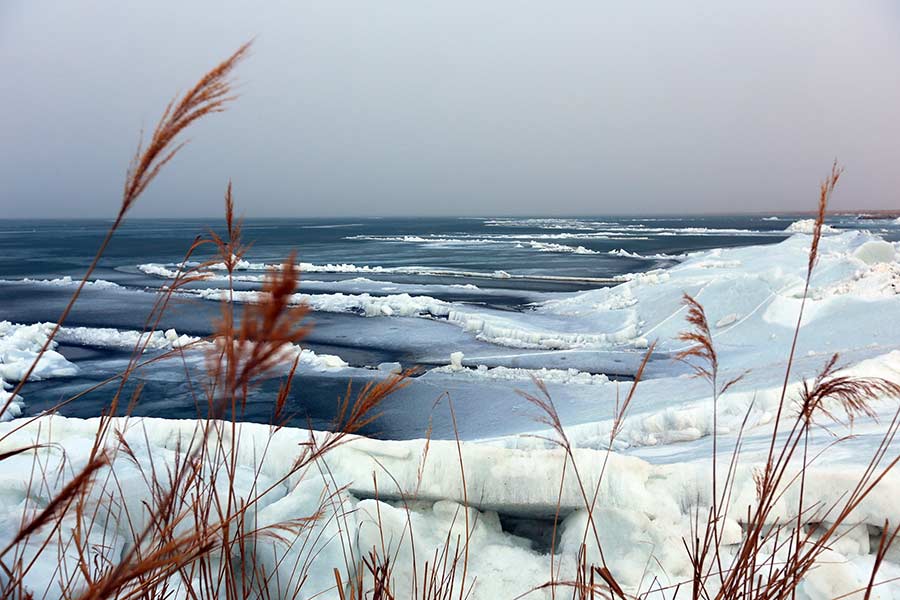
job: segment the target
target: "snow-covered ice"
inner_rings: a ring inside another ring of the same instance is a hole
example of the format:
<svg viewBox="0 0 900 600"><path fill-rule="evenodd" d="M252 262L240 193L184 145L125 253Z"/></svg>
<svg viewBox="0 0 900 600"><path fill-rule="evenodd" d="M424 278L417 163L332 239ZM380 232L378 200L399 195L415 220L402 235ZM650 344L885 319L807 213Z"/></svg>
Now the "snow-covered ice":
<svg viewBox="0 0 900 600"><path fill-rule="evenodd" d="M688 256L685 254L678 254L656 253L646 255L619 248L609 251L608 254L620 257L647 260L682 260Z"/></svg>
<svg viewBox="0 0 900 600"><path fill-rule="evenodd" d="M0 280L0 283L7 284L19 284L42 285L61 287L70 287L79 285L81 281L70 276L65 276L60 278L48 279L40 279L26 278L15 280ZM121 288L121 286L115 282L100 279L85 281L85 287L94 288Z"/></svg>
<svg viewBox="0 0 900 600"><path fill-rule="evenodd" d="M399 442L355 438L326 455L327 478L315 468L275 488L255 517L261 525L314 515L323 494L338 494L342 503L341 533L331 517L318 520L315 546L301 551L319 556L309 569L302 597L336 597L332 568L342 566L342 545L359 558L385 540L391 554L397 553L394 575L397 589L408 589L412 562L408 523L421 561L441 548L448 534L465 536L466 501L470 534L467 583L472 586L472 599L513 598L547 582L552 564L549 550L534 539L522 537L503 524L511 518L545 523L559 512L562 524L554 561L563 574L572 573L587 521L582 494L561 449L541 448L516 449L486 444L418 440ZM699 453L689 460L666 462L591 449L577 449L574 455L587 490L598 490L595 515L607 564L623 586L632 591L643 583L646 569L666 586L689 578L691 567L680 541L690 535L693 511L707 504L710 492L708 466ZM133 419L114 423L130 446L131 456L119 453L113 465L120 479L128 482L132 522L143 522L141 500L150 494L136 468L149 472L150 459L168 464L196 431L194 421ZM848 538L830 551L835 567L819 566L819 570L840 569L841 581L827 585L821 593L851 590L866 585L866 568L871 562L868 532L900 517L895 499L900 490L900 477L891 473L859 509L854 522L866 535ZM308 439L307 431L242 423L238 428L238 489L249 489L256 475L262 489L286 472ZM3 449L35 440L54 442L38 452L48 471L72 472L86 462L97 419L43 418L6 438ZM11 457L0 475L5 491L0 518L9 525L19 522L27 502L44 502L64 484L65 478L31 486L20 477L31 469L31 455ZM853 483L866 456L857 447L809 470L807 492L810 502L837 503ZM738 516L755 495L754 469L761 455L758 447L751 445L736 474L732 500L733 514ZM49 585L51 597L59 560L53 543L27 581L38 591ZM129 542L129 524L111 522L101 533L108 548L120 548ZM299 549L284 542L265 545L275 563L293 564ZM725 553L740 540L741 528L736 519L723 523ZM789 519L793 499L789 494L770 518ZM866 422L857 434L870 435L876 426ZM819 591L801 592L800 598L823 598ZM4 543L16 529L8 526L0 534ZM548 590L538 590L533 597L550 598ZM813 444L832 442L825 434ZM10 431L8 426L0 426L0 436ZM291 578L288 567L279 577ZM409 517L403 503L410 503Z"/></svg>
<svg viewBox="0 0 900 600"><path fill-rule="evenodd" d="M692 255L672 268L633 275L617 286L561 295L534 304L529 312L515 313L411 294L294 294L294 301L325 312L351 312L370 317L418 317L443 319L484 341L515 348L581 349L645 347L647 341L658 340L661 351L678 350L678 333L684 328L682 295L689 292L705 306L711 322L720 324L715 336L728 352L755 353L771 351L770 336L787 336L794 324L802 293L809 237L794 236L776 245L715 250ZM805 322L828 317L830 328L805 332L804 340L811 350L845 349L847 341L867 337L867 343L884 334L873 315L879 311L896 314L897 270L893 245L859 231L831 235L822 240L819 264L813 278ZM217 300L222 297L222 289L191 290L190 293ZM234 291L237 301L257 301L258 291Z"/></svg>
<svg viewBox="0 0 900 600"><path fill-rule="evenodd" d="M560 413L586 488L593 491L601 472L595 514L608 567L631 592L656 576L663 587L688 578L691 566L680 540L691 535L691 517L709 505L713 423L721 466L726 465L742 425L745 429L730 502L732 518L722 525L726 553L742 538L740 517L756 499L755 472L764 463L780 397L786 359L801 309L810 238L800 221L790 230L800 232L773 246L723 249L691 254L671 268L628 277L613 287L551 296L518 313L414 294L296 294L293 300L323 311L351 312L376 319L425 318L444 321L481 340L512 348L554 349L553 368L539 362L514 368L446 347L449 365L428 370L420 379L437 389L452 381L503 383L534 391L530 377L577 390ZM551 565L550 549L512 528L510 518L545 524L560 510L561 525L553 559L563 573L572 573L587 522L584 499L562 451L547 439L555 435L537 421L529 432L459 444L451 440L378 441L359 437L329 453L326 470L311 470L305 479L278 487L257 517L262 524L311 515L323 494L337 493L351 509L342 521L322 520L315 550L320 557L307 574L307 598L334 585L333 567L342 565L342 539L357 559L384 539L397 554L394 573L399 589L408 589L413 538L418 556L429 556L469 520L472 529L467 577L474 599L513 598L548 581ZM897 246L866 232L834 232L824 237L803 313L796 359L788 388L788 418L804 378L813 377L835 351L841 353L842 374L900 379L900 289ZM709 385L675 365L640 383L626 418L619 423L614 415L630 385L586 369L557 368L561 358L608 351L635 358L651 342L662 359L684 350L684 293L699 300L707 311L724 381L743 373L744 377L719 398L715 415ZM807 471L807 505L834 505L851 489L884 435L900 399L883 397L871 402L875 415L812 430L809 455L824 454ZM891 472L855 512L853 525L802 585L797 598L823 599L864 587L874 558L870 538L886 521L900 521L900 473ZM0 451L37 440L55 442L37 451L48 470L70 461L65 473L85 462L96 421L45 417L3 439ZM240 425L241 478L259 472L265 483L287 470L309 432L245 424ZM195 422L136 419L116 423L140 460L174 461L178 442L194 432ZM26 498L43 503L65 478L35 490L24 478L35 455L26 453L6 460L1 471L0 517L6 525L21 521ZM21 326L0 322L0 376L13 381L46 334L47 325ZM65 375L72 364L56 353L35 372L42 377ZM55 549L36 568L34 584L46 586L59 562ZM128 542L126 525L112 523L105 533L112 549ZM770 518L789 519L798 499L789 490ZM574 226L567 220L522 221L523 226L553 229ZM62 333L80 344L107 334L72 329ZM891 554L883 575L900 575L900 558ZM112 467L134 474L134 466L120 455ZM259 291L235 291L238 301L255 302ZM363 267L329 265L330 272L366 272ZM162 332L158 343L174 347L180 337ZM221 288L187 292L219 300ZM900 594L895 584L879 589L885 599ZM271 565L282 554L298 550L274 545ZM138 484L133 503L138 512L143 491ZM394 373L400 365L386 362L381 371ZM402 502L416 497L408 515ZM14 529L4 527L0 547ZM544 588L529 597L550 598ZM0 424L0 438L13 426Z"/></svg>
<svg viewBox="0 0 900 600"><path fill-rule="evenodd" d="M816 223L815 219L801 219L790 224L785 230L786 232L793 233L797 233L812 234L814 231ZM822 230L823 233L836 233L838 230L831 226L823 223Z"/></svg>
<svg viewBox="0 0 900 600"><path fill-rule="evenodd" d="M168 351L180 348L204 349L210 343L194 336L183 335L172 329L148 333L132 330L120 330L112 328L78 327L63 326L57 333L29 376L29 381L73 376L78 373L78 366L66 359L57 349L60 344L107 349L131 351L139 347L145 352ZM45 344L55 325L49 322L26 325L0 321L0 408L10 399L9 383L21 381ZM285 349L285 361L298 357L300 369L333 370L346 368L348 364L337 355L319 354L311 350L297 346ZM23 399L19 396L13 400L7 412L0 415L0 421L21 414Z"/></svg>
<svg viewBox="0 0 900 600"><path fill-rule="evenodd" d="M574 246L555 243L551 243L532 241L528 243L530 248L543 252L567 253L582 254L597 254L597 251L586 248L583 246Z"/></svg>

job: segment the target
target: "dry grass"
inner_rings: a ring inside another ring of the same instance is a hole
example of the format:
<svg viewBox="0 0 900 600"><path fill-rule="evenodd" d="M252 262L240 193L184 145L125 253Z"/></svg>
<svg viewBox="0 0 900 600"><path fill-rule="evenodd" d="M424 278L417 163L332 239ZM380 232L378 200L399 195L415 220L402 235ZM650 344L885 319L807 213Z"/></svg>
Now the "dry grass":
<svg viewBox="0 0 900 600"><path fill-rule="evenodd" d="M744 515L735 515L745 530L738 548L726 553L721 532L722 523L728 518L746 416L738 436L723 483L718 481L718 397L743 378L746 372L720 385L719 380L719 360L709 323L702 305L689 295L684 297L689 328L679 337L689 345L674 358L689 365L694 375L708 381L712 389L713 415L710 504L704 517L696 512L690 538L683 541L691 566L691 578L666 587L655 583L634 593L636 598L680 596L688 589L692 600L711 599L785 600L795 598L799 584L841 535L841 528L852 522L854 511L900 461L900 456L887 456L900 424L900 409L893 418L854 487L833 506L805 506L809 434L817 419L839 420L832 407L837 405L849 423L859 416L876 417L870 402L885 397L900 398L900 386L882 378L852 377L838 374L838 355L834 355L811 382L803 381L794 417L790 419L786 437L779 438L779 426L790 405L787 394L806 300L817 259L827 204L843 171L835 164L820 188L817 219L809 253L803 300L788 357L775 426L771 434L769 456L764 468L756 474L757 502ZM537 589L568 589L572 598L585 599L626 597L623 590L607 567L594 518L596 494L589 500L570 444L547 389L538 382L539 395L526 396L542 413L541 422L557 433L552 441L564 448L582 495L588 520L578 560L578 568L574 579L560 578L551 566L551 578ZM898 532L886 523L868 586L857 592L869 599L876 585L876 574ZM795 517L782 521L772 516L775 508L791 487L798 489ZM585 540L592 536L600 555L600 565L588 564ZM609 444L610 449L620 431L621 415L616 413ZM640 379L640 371L625 402L626 408ZM597 490L604 475L600 473Z"/></svg>
<svg viewBox="0 0 900 600"><path fill-rule="evenodd" d="M83 288L89 280L112 238L131 208L165 165L170 162L184 145L179 139L183 132L198 120L210 114L222 112L232 99L230 78L235 67L249 53L250 43L242 46L227 59L203 76L193 88L178 101L173 100L167 107L146 146L141 142L127 171L118 213L81 281L34 361L0 411L5 412L15 396L31 375L40 358L47 350L71 311Z"/></svg>
<svg viewBox="0 0 900 600"><path fill-rule="evenodd" d="M45 591L26 587L39 555L60 548L60 568L45 585L72 599L225 598L231 600L329 596L347 600L466 600L475 588L468 575L472 555L470 514L462 444L455 436L464 499L459 517L466 534L447 534L442 546L421 557L416 554L412 514L419 487L410 495L385 467L383 473L399 491L407 522L399 539L385 539L380 508L376 516L382 540L370 548L355 548L346 491L328 468L327 455L377 418L380 402L406 384L407 372L339 397L333 432L309 435L277 478L264 480L259 469L270 458L271 442L287 420L286 410L299 359L297 347L309 330L308 309L291 302L300 278L292 255L266 278L257 303L248 305L238 319L231 296L233 271L246 252L229 182L225 196L226 232L199 239L187 250L184 263L201 247L211 244L230 279L214 335L203 343L207 349L202 386L184 369L198 405L206 408L190 434L179 438L171 460L162 460L133 446L126 434L129 421L111 418L123 404L130 413L141 393L124 396L130 376L150 362L185 355L183 347L146 361L140 359L148 341L136 346L126 369L107 383L118 382L108 410L99 421L88 461L79 467L64 463L55 474L44 461L40 444L0 453L0 462L33 453L32 488L48 491L61 476L68 479L43 507L26 500L25 517L0 556L0 599L41 598ZM817 420L874 416L871 401L886 396L900 397L900 386L879 378L851 378L838 373L835 355L793 403L787 395L802 317L802 306L786 365L782 391L765 466L756 476L757 499L744 515L729 515L743 428L722 481L717 466L718 398L741 378L720 382L719 359L704 308L693 298L685 296L689 329L680 337L689 346L676 357L710 384L713 406L711 500L704 513L696 512L691 539L683 541L691 566L691 577L666 589L654 581L647 589L626 590L606 561L595 511L610 455L626 419L653 350L651 345L626 396L616 403L606 455L592 490L546 386L535 380L536 392L523 394L539 410L539 421L552 432L546 439L563 450L564 465L554 521L548 580L531 591L576 598L643 598L656 593L672 596L689 593L692 599L793 599L800 584L863 502L900 460L888 454L900 424L898 412L854 487L834 506L804 506L810 430ZM183 145L178 141L184 130L202 117L222 111L231 100L231 71L250 49L247 44L204 76L188 93L168 106L146 145L139 148L127 173L119 214L40 354L46 351L127 212ZM566 472L573 475L587 519L574 571L564 574L555 543ZM273 400L274 418L263 447L244 448L239 416L262 380L274 377L286 366L288 373ZM276 490L293 487L312 475L326 482L316 509L280 522L260 525L259 512ZM145 333L156 331L175 291L203 277L206 264L180 270L163 291L146 321ZM809 255L803 306L816 263L827 204L842 172L836 164L820 189L818 216ZM319 568L321 546L330 542L340 545L344 564L323 566L334 574L334 586L324 590L307 590L310 569ZM868 599L877 585L876 576L900 530L886 523L867 588L859 591ZM738 547L724 553L721 525L729 517L739 518L745 529ZM789 487L800 488L794 517L781 523L771 515ZM116 464L127 464L137 472L146 494L137 506L131 500L134 482L124 483ZM400 546L408 541L411 551L410 582L396 581ZM111 523L129 532L129 543L114 551L104 538ZM250 489L236 485L249 451L255 470ZM323 540L319 523L335 523L339 538ZM274 564L261 556L272 543L281 549ZM430 445L426 443L418 472L421 483ZM599 564L590 563L588 546L597 547ZM457 420L451 400L446 400L455 429ZM71 402L94 390L97 385L63 402ZM14 426L1 441L33 420Z"/></svg>

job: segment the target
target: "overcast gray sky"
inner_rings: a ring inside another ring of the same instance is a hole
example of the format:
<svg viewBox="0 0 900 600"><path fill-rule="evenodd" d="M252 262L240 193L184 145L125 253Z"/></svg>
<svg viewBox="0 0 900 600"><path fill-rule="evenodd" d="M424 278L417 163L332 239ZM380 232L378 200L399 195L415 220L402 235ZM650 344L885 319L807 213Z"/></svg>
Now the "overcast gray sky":
<svg viewBox="0 0 900 600"><path fill-rule="evenodd" d="M848 169L834 204L841 208L900 208L900 4L893 0L698 1L360 0L225 2L218 0L78 0L1 0L0 9L0 217L113 216L126 166L142 127L151 128L166 102L244 41L256 36L252 57L239 68L241 98L229 113L212 117L192 132L192 142L142 199L135 216L218 216L226 180L233 177L240 210L248 216L303 216L666 213L811 209L819 181L836 155Z"/></svg>

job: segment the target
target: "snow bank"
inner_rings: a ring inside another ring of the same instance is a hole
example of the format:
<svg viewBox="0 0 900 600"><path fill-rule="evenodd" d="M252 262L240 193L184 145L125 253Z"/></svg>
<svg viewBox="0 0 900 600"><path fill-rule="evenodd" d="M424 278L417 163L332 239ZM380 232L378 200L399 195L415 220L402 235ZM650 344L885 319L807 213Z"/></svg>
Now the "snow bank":
<svg viewBox="0 0 900 600"><path fill-rule="evenodd" d="M466 236L462 237L449 237L434 235L423 236L413 235L389 236L365 235L349 236L345 239L373 241L398 242L424 244L437 246L456 245L473 245L488 244L507 243L501 240L484 237L483 238Z"/></svg>
<svg viewBox="0 0 900 600"><path fill-rule="evenodd" d="M472 334L478 339L499 345L516 348L539 348L552 349L634 342L633 324L627 324L620 331L595 333L576 330L564 331L558 328L565 323L557 319L546 320L538 317L526 322L503 311L487 309L465 304L448 302L426 296L413 296L406 294L375 296L368 294L312 294L298 293L292 295L291 301L295 304L306 304L315 311L352 313L367 317L413 317L445 320ZM230 297L237 302L259 302L261 292L251 291L229 291L216 288L186 291L206 299L221 301Z"/></svg>
<svg viewBox="0 0 900 600"><path fill-rule="evenodd" d="M146 274L166 278L173 278L178 274L179 270L170 266L154 263L146 263L137 265L138 270Z"/></svg>
<svg viewBox="0 0 900 600"><path fill-rule="evenodd" d="M383 236L361 235L349 236L344 239L351 240L401 242L439 245L467 245L484 243L493 244L503 243L508 244L525 241L552 240L609 239L613 238L622 239L647 239L630 236L627 230L611 231L595 232L574 231L549 234L545 233L525 234L460 234L456 237L449 237L432 234L424 236L411 235L393 236Z"/></svg>
<svg viewBox="0 0 900 600"><path fill-rule="evenodd" d="M317 280L302 278L299 282L299 290L318 291L340 290L346 293L373 294L406 293L412 295L447 294L455 296L475 296L479 298L494 295L509 295L511 290L505 289L481 288L473 284L450 284L410 283L371 279L363 276L337 280ZM230 280L236 282L262 284L268 275L239 272L230 276L220 271L199 271L192 273L192 277L197 277L206 282L219 282L226 283ZM167 279L174 278L178 273L177 268L152 263L137 266L146 274ZM536 300L544 298L546 294L530 291L516 292L525 299ZM495 272L491 278L499 278Z"/></svg>
<svg viewBox="0 0 900 600"><path fill-rule="evenodd" d="M179 334L173 329L162 331L155 331L149 334L133 330L121 330L110 328L73 327L62 327L55 341L70 344L84 346L110 349L131 350L139 346L143 347L145 351L162 350L168 350L189 345L198 342L201 338Z"/></svg>
<svg viewBox="0 0 900 600"><path fill-rule="evenodd" d="M484 222L485 226L498 227L510 227L533 228L549 230L572 230L572 232L561 234L559 237L587 235L659 235L665 236L678 235L757 235L767 233L758 230L734 228L680 227L654 227L627 221L619 222L599 221L584 219L542 219L492 219ZM657 219L641 219L645 221L653 221Z"/></svg>
<svg viewBox="0 0 900 600"><path fill-rule="evenodd" d="M21 396L17 395L13 395L12 391L13 385L4 381L0 376L0 407L6 406L6 409L0 412L0 423L22 415L23 404Z"/></svg>
<svg viewBox="0 0 900 600"><path fill-rule="evenodd" d="M291 296L291 303L296 304L304 304L317 311L326 312L351 312L370 317L377 316L423 316L446 317L450 311L450 303L426 296L412 296L408 294L401 294L382 296L374 296L366 293L362 294L316 294L296 293ZM215 288L189 291L203 298L220 301L232 298L237 302L260 302L262 292L250 291L231 291Z"/></svg>
<svg viewBox="0 0 900 600"><path fill-rule="evenodd" d="M449 539L464 538L467 520L470 528L469 562L466 576L473 600L517 597L547 582L551 563L548 546L509 527L509 518L524 519L534 528L553 527L547 520L560 513L560 536L553 562L564 578L573 576L587 521L585 501L571 466L560 449L513 449L441 440L385 441L353 438L328 454L321 465L276 486L255 515L259 526L315 515L322 497L336 494L336 503L326 504L326 514L312 523L311 547L276 538L260 546L261 558L278 570L278 578L289 582L306 551L313 556L301 597L310 598L334 584L333 568L342 568L345 549L356 560L384 544L393 558L395 590L410 589L413 538L420 568ZM656 576L663 587L689 578L691 566L681 540L691 537L691 518L710 504L709 463L701 460L662 464L620 454L579 448L574 455L586 490L598 490L594 516L603 545L605 561L618 580L630 593ZM130 522L99 519L92 534L105 541L97 551L114 563L130 539L130 524L146 521L141 503L151 495L141 473L170 468L195 431L194 421L131 419L113 424L130 446L130 456L113 455L118 485L127 485ZM265 425L241 424L238 428L236 489L266 489L287 471L309 439L310 432L286 427L275 431ZM39 441L48 444L38 451L48 472L71 473L86 461L97 426L96 419L85 420L45 417L9 436L1 450ZM28 484L33 457L28 453L4 460L0 514L7 525L0 534L4 546L13 534L28 502L45 502L66 483L66 476ZM834 546L808 585L822 585L822 574L838 578L849 588L865 580L864 567L872 550L862 537L850 535ZM836 462L811 468L806 480L809 506L838 503L859 475L859 463ZM865 529L900 520L900 508L894 500L900 492L900 477L890 473L860 507L855 522ZM732 515L743 515L755 498L754 471L761 457L755 454L737 468L730 506ZM59 596L53 576L61 557L55 537L27 580L40 596L47 585L49 598ZM741 538L741 526L732 518L721 525L726 560ZM790 520L797 499L790 488L771 516L772 520ZM591 541L586 549L591 560L600 560ZM550 590L538 590L529 597L550 598ZM9 431L9 425L0 425L0 435ZM229 441L230 428L220 434ZM62 526L72 528L72 516ZM328 511L341 511L337 520ZM315 433L320 444L326 434Z"/></svg>
<svg viewBox="0 0 900 600"><path fill-rule="evenodd" d="M680 264L668 269L628 276L621 285L563 296L537 304L534 312L543 315L564 316L580 324L583 331L631 332L632 336L616 339L617 344L632 344L637 338L656 339L665 351L679 348L678 334L684 327L682 293L692 294L704 305L710 321L719 325L721 331L716 334L726 345L732 340L756 352L764 352L770 346L764 341L771 335L787 335L799 310L808 254L808 236L796 236L775 245L717 250L693 254ZM862 346L880 329L876 326L859 328L842 339L832 334L838 330L848 332L847 324L864 319L874 309L870 301L883 301L877 309L900 315L900 304L894 298L898 287L896 253L892 245L865 233L849 232L822 239L819 263L814 273L808 309L810 320L828 318L834 327L815 331L809 342L814 347L815 338L822 342L821 348L833 343L837 349L854 339Z"/></svg>
<svg viewBox="0 0 900 600"><path fill-rule="evenodd" d="M880 263L892 263L896 261L897 255L895 248L892 244L883 240L872 240L861 245L854 251L853 256L868 265L872 265Z"/></svg>

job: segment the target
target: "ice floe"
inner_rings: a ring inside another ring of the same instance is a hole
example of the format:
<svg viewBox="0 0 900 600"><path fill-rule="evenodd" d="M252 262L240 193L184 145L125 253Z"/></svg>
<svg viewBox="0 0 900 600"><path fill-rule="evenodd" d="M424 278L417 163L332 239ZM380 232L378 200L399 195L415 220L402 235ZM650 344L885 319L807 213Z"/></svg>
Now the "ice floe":
<svg viewBox="0 0 900 600"><path fill-rule="evenodd" d="M450 374L458 377L476 380L492 380L528 382L534 379L547 383L574 384L583 385L604 384L610 381L606 375L586 373L573 368L567 369L540 368L536 369L512 368L501 366L490 368L485 365L478 365L473 368L466 367L459 363L453 362L449 365L429 370L429 374ZM451 361L456 357L451 356Z"/></svg>
<svg viewBox="0 0 900 600"><path fill-rule="evenodd" d="M598 254L597 251L586 248L583 246L573 246L561 244L532 241L528 243L530 248L543 252L565 253L582 254Z"/></svg>
<svg viewBox="0 0 900 600"><path fill-rule="evenodd" d="M58 350L59 344L116 350L149 352L174 350L180 348L205 348L211 343L195 336L180 334L173 329L148 333L132 330L120 330L112 328L74 327L63 326L57 333L29 376L29 380L38 380L76 375L79 370L77 365L65 358ZM0 320L0 408L10 396L6 391L9 382L18 382L23 379L56 325L47 322L25 325ZM285 347L284 361L292 360L297 356L302 367L318 370L344 369L348 364L338 356L329 354L318 354L311 350L297 346ZM18 396L12 405L13 415L19 415L23 400Z"/></svg>
<svg viewBox="0 0 900 600"><path fill-rule="evenodd" d="M811 234L815 231L816 219L801 219L790 224L785 230L786 232L793 233L800 233ZM822 224L822 233L834 233L838 231L837 229L827 224Z"/></svg>
<svg viewBox="0 0 900 600"><path fill-rule="evenodd" d="M635 252L631 252L621 248L609 251L608 254L620 257L647 260L681 260L687 257L687 254L678 254L658 253L648 254L646 255Z"/></svg>
<svg viewBox="0 0 900 600"><path fill-rule="evenodd" d="M17 284L42 285L60 287L70 287L80 285L81 279L73 279L70 275L58 278L50 279L37 279L27 278L11 280L10 279L0 280L1 284ZM90 280L85 283L85 287L94 288L105 288L110 289L123 287L116 283L105 280Z"/></svg>

